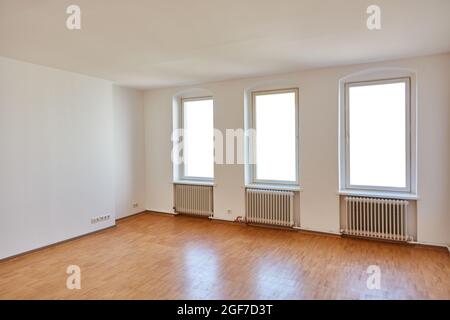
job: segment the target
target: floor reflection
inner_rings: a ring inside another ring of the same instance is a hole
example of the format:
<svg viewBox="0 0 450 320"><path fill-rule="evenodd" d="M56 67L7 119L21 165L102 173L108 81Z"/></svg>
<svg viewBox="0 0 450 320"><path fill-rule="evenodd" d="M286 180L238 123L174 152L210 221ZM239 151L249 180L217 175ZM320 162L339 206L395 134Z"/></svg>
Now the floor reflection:
<svg viewBox="0 0 450 320"><path fill-rule="evenodd" d="M218 259L214 250L200 243L189 243L183 251L184 253L184 269L185 273L184 280L184 287L187 298L197 299L214 296L218 294L220 287Z"/></svg>
<svg viewBox="0 0 450 320"><path fill-rule="evenodd" d="M269 257L264 257L257 262L255 272L256 270L256 276L254 279L254 284L258 298L265 299L280 299L296 297L300 297L301 287L303 283L301 265L295 263L291 261L283 260L285 261L277 261Z"/></svg>

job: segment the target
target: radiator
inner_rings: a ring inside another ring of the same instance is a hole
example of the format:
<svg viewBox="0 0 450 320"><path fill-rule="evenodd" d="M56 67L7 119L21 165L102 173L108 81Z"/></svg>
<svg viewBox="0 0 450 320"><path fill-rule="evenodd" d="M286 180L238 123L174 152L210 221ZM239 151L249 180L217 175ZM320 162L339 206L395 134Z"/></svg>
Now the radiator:
<svg viewBox="0 0 450 320"><path fill-rule="evenodd" d="M383 199L375 198L351 197L345 197L346 217L344 233L350 235L391 240L406 241L410 240L408 233L408 201L402 200Z"/></svg>
<svg viewBox="0 0 450 320"><path fill-rule="evenodd" d="M174 209L176 213L182 213L194 215L205 216L213 216L213 186L192 185L178 184L174 184Z"/></svg>
<svg viewBox="0 0 450 320"><path fill-rule="evenodd" d="M294 193L289 191L268 190L256 189L246 189L246 221L250 223L269 224L269 225L286 226L291 227L294 225L293 206Z"/></svg>

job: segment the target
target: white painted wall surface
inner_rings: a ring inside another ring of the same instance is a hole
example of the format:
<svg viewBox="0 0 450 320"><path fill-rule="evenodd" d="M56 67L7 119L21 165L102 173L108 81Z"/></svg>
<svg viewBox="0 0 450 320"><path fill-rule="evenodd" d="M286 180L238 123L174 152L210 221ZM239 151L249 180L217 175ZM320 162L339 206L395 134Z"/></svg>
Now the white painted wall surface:
<svg viewBox="0 0 450 320"><path fill-rule="evenodd" d="M114 146L112 92L112 86L110 82L63 71L21 62L0 57L0 259L114 225L115 221L114 202ZM111 214L111 220L91 225L91 217Z"/></svg>
<svg viewBox="0 0 450 320"><path fill-rule="evenodd" d="M145 136L144 123L144 107L143 92L138 90L116 86L113 86L114 122L115 150L115 185L116 189L115 196L116 218L122 218L145 210L145 145L144 140ZM137 208L132 205L137 203Z"/></svg>
<svg viewBox="0 0 450 320"><path fill-rule="evenodd" d="M146 154L145 158L146 164L146 208L158 212L173 213L173 187L172 183L173 177L173 168L171 158L171 154L172 144L171 140L172 128L172 98L171 94L172 90L165 93L154 95L145 95L145 132ZM165 101L166 97L169 100Z"/></svg>
<svg viewBox="0 0 450 320"><path fill-rule="evenodd" d="M418 134L418 192L420 199L417 204L418 215L417 219L418 231L418 241L425 242L446 244L450 245L450 124L449 120L450 114L450 54L432 59L417 61L418 75L418 97L419 102L418 119L419 123Z"/></svg>
<svg viewBox="0 0 450 320"><path fill-rule="evenodd" d="M300 197L300 211L302 228L328 232L339 232L338 161L338 89L339 79L349 74L370 68L393 67L408 68L417 71L418 91L418 137L419 143L418 154L418 241L443 244L450 244L450 100L449 96L450 78L449 72L450 54L369 64L320 69L274 76L210 83L195 87L213 91L215 103L215 127L220 129L244 127L244 93L247 88L266 83L294 83L299 87L300 109L300 170L301 184L304 189ZM190 89L189 87L179 87L166 89L145 91L146 144L146 204L148 210L172 212L173 198L171 150L172 146L170 138L172 130L172 97L178 93ZM215 218L233 220L244 213L244 168L240 165L215 165L216 185L214 196ZM232 215L226 213L228 209L232 209Z"/></svg>

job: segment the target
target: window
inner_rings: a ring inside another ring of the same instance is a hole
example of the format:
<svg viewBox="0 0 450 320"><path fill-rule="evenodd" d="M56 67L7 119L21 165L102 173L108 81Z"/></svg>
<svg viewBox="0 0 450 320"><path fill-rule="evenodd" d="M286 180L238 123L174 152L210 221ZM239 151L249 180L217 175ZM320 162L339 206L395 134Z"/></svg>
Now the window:
<svg viewBox="0 0 450 320"><path fill-rule="evenodd" d="M348 83L345 86L345 173L346 189L364 189L382 191L398 191L411 192L411 135L410 130L411 126L410 105L410 78L405 78L396 79Z"/></svg>
<svg viewBox="0 0 450 320"><path fill-rule="evenodd" d="M214 176L214 137L213 114L213 101L211 97L197 98L182 99L182 121L184 132L183 139L184 143L183 150L183 155L184 161L182 167L182 179L193 180L212 180Z"/></svg>
<svg viewBox="0 0 450 320"><path fill-rule="evenodd" d="M256 131L255 139L253 146L254 150L250 150L254 157L254 163L252 173L252 177L253 183L276 184L298 184L298 89L285 89L287 90L263 91L257 91L252 93L252 117L253 127Z"/></svg>

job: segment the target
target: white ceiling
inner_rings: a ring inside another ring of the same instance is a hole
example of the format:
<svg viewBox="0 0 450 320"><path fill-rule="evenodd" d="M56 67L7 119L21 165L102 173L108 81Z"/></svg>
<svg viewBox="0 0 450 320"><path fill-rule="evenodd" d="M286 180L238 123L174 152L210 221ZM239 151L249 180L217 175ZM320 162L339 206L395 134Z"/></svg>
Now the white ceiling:
<svg viewBox="0 0 450 320"><path fill-rule="evenodd" d="M151 88L181 85L294 71L318 67L392 59L450 51L450 0L162 0L0 0L0 55L115 81L119 84L140 88ZM79 4L82 12L82 30L72 32L66 28L66 7L71 4ZM380 5L382 12L382 30L370 32L366 26L366 8L372 4Z"/></svg>

